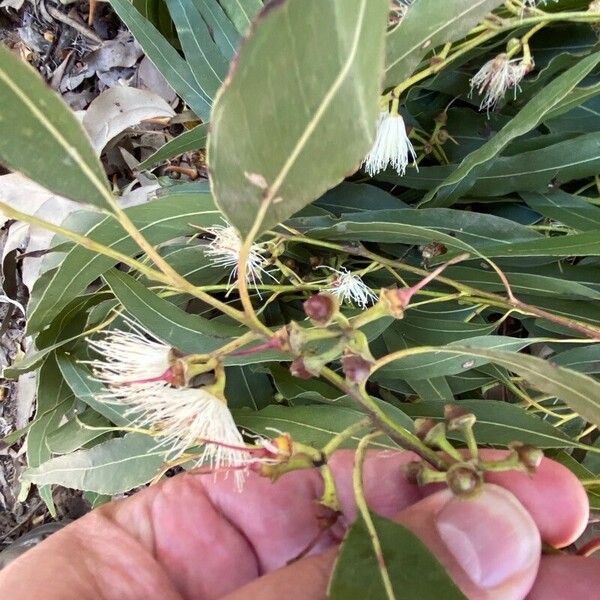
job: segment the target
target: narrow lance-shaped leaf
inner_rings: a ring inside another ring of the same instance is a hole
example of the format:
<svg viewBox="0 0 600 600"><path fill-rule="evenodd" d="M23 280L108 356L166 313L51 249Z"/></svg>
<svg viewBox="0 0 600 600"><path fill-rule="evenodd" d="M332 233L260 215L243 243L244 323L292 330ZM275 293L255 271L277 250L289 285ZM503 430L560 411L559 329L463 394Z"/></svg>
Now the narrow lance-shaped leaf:
<svg viewBox="0 0 600 600"><path fill-rule="evenodd" d="M0 161L11 169L22 173L46 188L67 198L107 210L111 209L112 197L104 170L91 145L85 131L70 109L53 90L46 85L35 71L4 46L0 45Z"/></svg>
<svg viewBox="0 0 600 600"><path fill-rule="evenodd" d="M484 358L519 375L532 385L541 391L554 396L563 401L572 409L589 422L600 426L600 382L580 372L562 367L537 357L518 353L509 353L493 350L466 347L460 348L453 347L452 352L463 352L479 358ZM442 350L449 351L449 347Z"/></svg>
<svg viewBox="0 0 600 600"><path fill-rule="evenodd" d="M550 83L538 94L497 134L481 147L469 155L461 164L443 183L427 194L421 204L429 206L449 206L471 189L479 175L483 174L492 165L492 159L498 155L506 146L509 142L533 129L543 121L546 115L552 112L596 66L600 60L600 52L595 52L564 73L559 76Z"/></svg>
<svg viewBox="0 0 600 600"><path fill-rule="evenodd" d="M228 70L228 63L222 55L212 39L208 27L195 7L192 0L167 0L170 12L176 26L179 38L185 54L186 59L197 86L208 97L213 99Z"/></svg>
<svg viewBox="0 0 600 600"><path fill-rule="evenodd" d="M261 231L277 224L305 206L356 169L372 143L378 111L384 35L388 4L387 0L284 0L268 5L257 19L255 27L243 46L226 82L214 104L209 141L209 162L213 192L218 204L231 222L246 236L249 232L266 197L271 202L261 224Z"/></svg>
<svg viewBox="0 0 600 600"><path fill-rule="evenodd" d="M188 131L186 131L168 142L161 147L144 161L138 165L137 169L145 169L153 166L161 162L178 156L186 152L200 149L204 147L208 136L208 124L201 124Z"/></svg>
<svg viewBox="0 0 600 600"><path fill-rule="evenodd" d="M200 118L207 120L210 114L211 98L199 88L187 63L153 25L139 13L129 0L111 0L111 4L117 14L127 26L144 50L149 59L153 62L174 89Z"/></svg>

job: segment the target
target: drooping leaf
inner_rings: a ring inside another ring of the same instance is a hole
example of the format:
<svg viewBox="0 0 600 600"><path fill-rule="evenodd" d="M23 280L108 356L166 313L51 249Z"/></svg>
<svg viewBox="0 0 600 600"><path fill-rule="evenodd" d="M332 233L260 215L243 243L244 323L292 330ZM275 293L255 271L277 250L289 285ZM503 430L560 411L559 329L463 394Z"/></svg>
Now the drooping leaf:
<svg viewBox="0 0 600 600"><path fill-rule="evenodd" d="M228 63L212 39L207 25L196 8L193 0L167 0L168 7L176 27L185 56L197 88L209 98L213 100L228 70Z"/></svg>
<svg viewBox="0 0 600 600"><path fill-rule="evenodd" d="M257 14L262 8L262 4L261 0L218 0L229 17L236 27L241 34L245 34L248 28Z"/></svg>
<svg viewBox="0 0 600 600"><path fill-rule="evenodd" d="M198 315L189 314L168 301L161 298L130 276L117 270L113 270L104 274L104 278L117 298L129 313L145 328L161 340L170 344L184 352L205 354L215 350L226 343L226 339L243 333L238 326L227 326L220 323L214 323Z"/></svg>
<svg viewBox="0 0 600 600"><path fill-rule="evenodd" d="M381 569L386 568L396 598L431 600L442 598L449 600L465 600L465 597L456 586L445 569L422 541L408 529L397 523L371 512L371 517L381 548L383 557L379 557L375 551L370 533L362 516L358 517L344 538L329 586L328 598L332 600L382 600L389 597L382 582Z"/></svg>
<svg viewBox="0 0 600 600"><path fill-rule="evenodd" d="M386 0L286 0L268 5L258 18L252 34L241 49L238 59L216 101L211 119L211 134L209 138L209 162L214 198L229 220L246 236L255 222L264 197L271 201L259 227L261 232L286 219L335 185L356 168L368 150L374 135L377 115L384 33L388 4Z"/></svg>
<svg viewBox="0 0 600 600"><path fill-rule="evenodd" d="M57 357L59 367L63 377L75 396L95 411L116 425L121 426L127 426L131 424L132 417L126 416L129 407L125 405L105 402L100 399L106 391L103 385L98 381L94 379L90 369L86 366L77 362L73 357L61 353Z"/></svg>
<svg viewBox="0 0 600 600"><path fill-rule="evenodd" d="M38 467L49 459L52 455L47 438L58 428L63 417L73 404L73 397L71 391L62 377L57 365L54 355L48 358L38 374L37 400L35 417L29 429L27 437L27 462L30 467ZM50 486L41 485L38 490L39 495L43 499L51 514L56 517L56 511Z"/></svg>
<svg viewBox="0 0 600 600"><path fill-rule="evenodd" d="M580 372L562 367L537 357L520 353L509 353L493 349L465 348L455 350L471 354L475 359L484 358L521 376L530 384L541 391L550 394L563 401L573 410L589 422L597 425L600 424L600 382Z"/></svg>
<svg viewBox="0 0 600 600"><path fill-rule="evenodd" d="M72 112L57 94L46 85L35 71L4 46L0 44L0 162L12 169L20 172L46 188L62 196L109 211L111 210L112 197L104 170L91 145L85 131Z"/></svg>

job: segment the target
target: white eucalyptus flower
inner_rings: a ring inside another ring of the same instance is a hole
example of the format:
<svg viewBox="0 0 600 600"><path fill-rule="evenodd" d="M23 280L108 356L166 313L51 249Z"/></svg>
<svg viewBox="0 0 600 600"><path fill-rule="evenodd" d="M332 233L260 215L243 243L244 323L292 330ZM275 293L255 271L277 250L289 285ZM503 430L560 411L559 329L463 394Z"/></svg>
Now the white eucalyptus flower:
<svg viewBox="0 0 600 600"><path fill-rule="evenodd" d="M328 267L324 267L332 270L336 276L328 287L324 291L332 294L339 298L340 301L347 301L355 304L364 309L370 304L375 302L379 299L364 282L361 277L342 267L338 270Z"/></svg>
<svg viewBox="0 0 600 600"><path fill-rule="evenodd" d="M406 15L410 7L414 0L392 0L391 3L389 16L388 21L388 27L393 28L397 26L402 20Z"/></svg>
<svg viewBox="0 0 600 600"><path fill-rule="evenodd" d="M470 80L471 91L471 95L475 89L479 95L484 95L480 105L480 109L493 110L504 97L507 91L512 88L516 97L520 82L529 71L528 66L523 63L520 59L510 59L504 52L484 64L475 76Z"/></svg>
<svg viewBox="0 0 600 600"><path fill-rule="evenodd" d="M366 171L371 177L386 169L390 164L400 176L404 175L407 167L411 159L416 164L417 157L413 146L408 136L403 117L395 111L394 115L385 109L380 115L375 142L363 163Z"/></svg>
<svg viewBox="0 0 600 600"><path fill-rule="evenodd" d="M237 275L240 252L244 243L234 226L227 224L205 228L206 232L214 237L209 244L205 254L211 258L211 263L215 266L230 269L229 282L233 281ZM272 275L265 269L266 260L263 249L257 244L253 244L250 249L247 268L247 281L253 285L261 282L266 274L273 279Z"/></svg>
<svg viewBox="0 0 600 600"><path fill-rule="evenodd" d="M123 389L124 395L138 387L144 388L154 383L161 383L168 384L172 380L171 376L172 348L158 341L149 339L149 334L128 320L130 331L115 330L107 332L99 339L87 339L89 346L100 355L102 359L88 362L93 368L96 379L115 390L120 390L119 386L126 385ZM115 392L115 396L119 397L119 392Z"/></svg>
<svg viewBox="0 0 600 600"><path fill-rule="evenodd" d="M89 344L101 357L90 362L96 379L106 385L106 391L98 397L102 401L122 404L128 406L127 415L131 417L135 426L152 431L157 437L157 447L166 447L168 461L179 457L191 447L203 445L203 450L197 464L207 464L212 470L227 469L236 469L236 484L241 485L244 478L244 468L250 464L250 456L246 453L243 439L224 400L201 388L185 388L172 369L172 348L161 343L147 338L142 330L136 328L131 331L111 331L100 340L89 340Z"/></svg>

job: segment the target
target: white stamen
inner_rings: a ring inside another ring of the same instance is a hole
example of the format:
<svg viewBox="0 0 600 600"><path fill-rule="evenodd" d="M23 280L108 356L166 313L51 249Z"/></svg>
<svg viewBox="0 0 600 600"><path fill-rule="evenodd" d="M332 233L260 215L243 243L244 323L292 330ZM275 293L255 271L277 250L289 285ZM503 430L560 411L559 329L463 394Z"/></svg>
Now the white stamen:
<svg viewBox="0 0 600 600"><path fill-rule="evenodd" d="M89 346L104 358L88 362L94 370L97 380L108 385L115 386L157 378L166 373L170 366L170 357L171 347L157 341L148 339L148 333L129 322L130 331L115 330L108 332L100 339L87 339Z"/></svg>
<svg viewBox="0 0 600 600"><path fill-rule="evenodd" d="M372 176L386 169L390 164L400 176L404 175L411 158L415 164L417 157L413 146L407 134L403 117L397 113L393 114L386 110L380 113L376 138L373 146L363 163L367 173Z"/></svg>
<svg viewBox="0 0 600 600"><path fill-rule="evenodd" d="M246 467L252 462L249 455L244 451L244 441L225 402L202 388L172 387L167 378L161 378L170 368L171 348L161 343L146 339L141 330L108 332L101 340L88 340L90 345L102 357L90 362L96 379L107 385L106 391L97 398L103 401L128 405L126 415L131 417L134 426L153 431L157 437L157 447L165 447L167 460L175 460L193 446L204 445L198 464L208 465L211 470L235 468L235 478L238 488L243 482L245 473L242 467Z"/></svg>
<svg viewBox="0 0 600 600"><path fill-rule="evenodd" d="M355 304L362 308L366 308L371 303L376 302L378 298L367 285L363 282L362 278L343 267L339 270L334 269L330 267L322 267L334 271L336 277L325 291L334 295L342 301L347 301Z"/></svg>
<svg viewBox="0 0 600 600"><path fill-rule="evenodd" d="M209 244L205 254L210 257L213 265L231 270L229 278L230 283L235 279L237 275L240 252L242 248L243 242L237 230L232 226L228 224L224 226L217 225L204 230L215 237ZM275 279L264 267L266 260L264 256L264 250L257 244L253 244L250 249L247 268L247 281L253 285L260 283L265 275Z"/></svg>
<svg viewBox="0 0 600 600"><path fill-rule="evenodd" d="M515 99L518 90L520 89L519 84L528 71L527 66L522 63L520 59L510 59L504 53L497 56L483 65L476 75L470 80L471 91L471 95L475 89L479 95L484 95L480 105L480 109L493 110L504 97L508 89L513 88Z"/></svg>

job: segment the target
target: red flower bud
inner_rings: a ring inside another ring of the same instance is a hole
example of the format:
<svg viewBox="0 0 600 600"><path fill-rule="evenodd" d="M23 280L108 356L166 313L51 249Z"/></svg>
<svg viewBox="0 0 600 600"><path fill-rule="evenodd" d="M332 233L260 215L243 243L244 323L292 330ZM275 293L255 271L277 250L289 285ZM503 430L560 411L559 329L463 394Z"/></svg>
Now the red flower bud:
<svg viewBox="0 0 600 600"><path fill-rule="evenodd" d="M298 378L307 380L313 378L314 376L306 367L304 361L302 357L298 357L291 363L290 367L290 371L293 376Z"/></svg>
<svg viewBox="0 0 600 600"><path fill-rule="evenodd" d="M319 293L314 295L304 302L303 306L306 314L315 325L320 326L327 326L331 321L339 309L338 301L333 295L325 293Z"/></svg>
<svg viewBox="0 0 600 600"><path fill-rule="evenodd" d="M364 383L370 375L371 369L371 363L358 355L345 355L341 360L343 371L348 381L359 384Z"/></svg>

